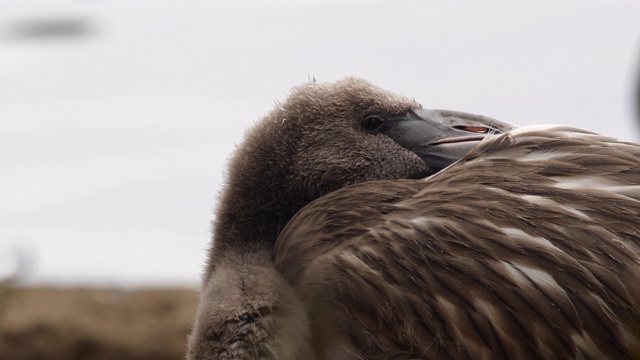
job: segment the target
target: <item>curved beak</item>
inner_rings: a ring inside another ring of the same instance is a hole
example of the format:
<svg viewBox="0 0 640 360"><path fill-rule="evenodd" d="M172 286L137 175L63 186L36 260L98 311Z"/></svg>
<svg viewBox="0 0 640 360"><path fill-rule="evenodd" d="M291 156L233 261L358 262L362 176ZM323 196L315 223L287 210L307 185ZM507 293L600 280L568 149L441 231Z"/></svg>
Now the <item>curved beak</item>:
<svg viewBox="0 0 640 360"><path fill-rule="evenodd" d="M434 172L440 171L461 158L482 141L486 137L505 133L517 127L515 125L482 116L453 111L441 110L414 109L403 115L387 121L382 132L391 138L400 145L416 154L425 161Z"/></svg>

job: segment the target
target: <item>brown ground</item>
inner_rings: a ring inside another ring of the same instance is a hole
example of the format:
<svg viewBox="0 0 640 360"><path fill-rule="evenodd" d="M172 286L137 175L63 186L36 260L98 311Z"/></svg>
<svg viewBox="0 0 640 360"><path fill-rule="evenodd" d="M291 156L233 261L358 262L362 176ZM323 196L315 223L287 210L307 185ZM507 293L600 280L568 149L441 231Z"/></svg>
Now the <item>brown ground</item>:
<svg viewBox="0 0 640 360"><path fill-rule="evenodd" d="M179 359L184 355L186 338L193 320L199 296L195 290L168 289L124 291L109 289L80 289L28 288L0 291L0 360L72 360L79 359L114 360Z"/></svg>

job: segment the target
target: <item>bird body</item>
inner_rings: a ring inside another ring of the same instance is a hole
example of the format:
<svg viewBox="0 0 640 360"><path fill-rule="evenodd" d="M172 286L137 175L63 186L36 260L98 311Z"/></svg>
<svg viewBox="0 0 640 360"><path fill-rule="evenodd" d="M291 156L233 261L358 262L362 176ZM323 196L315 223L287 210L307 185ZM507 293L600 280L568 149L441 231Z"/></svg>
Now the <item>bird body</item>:
<svg viewBox="0 0 640 360"><path fill-rule="evenodd" d="M489 118L454 112L425 110L415 101L383 91L362 80L350 78L335 83L303 85L251 130L232 161L214 225L214 238L186 359L630 359L640 353L640 146L561 125L517 128Z"/></svg>
<svg viewBox="0 0 640 360"><path fill-rule="evenodd" d="M351 186L322 197L299 212L280 236L273 255L276 267L294 287L309 313L313 338L322 339L316 350L328 359L372 359L381 354L395 354L403 358L442 359L625 359L640 352L640 186L640 146L571 128L548 126L518 129L485 142L450 167L424 180L380 181Z"/></svg>

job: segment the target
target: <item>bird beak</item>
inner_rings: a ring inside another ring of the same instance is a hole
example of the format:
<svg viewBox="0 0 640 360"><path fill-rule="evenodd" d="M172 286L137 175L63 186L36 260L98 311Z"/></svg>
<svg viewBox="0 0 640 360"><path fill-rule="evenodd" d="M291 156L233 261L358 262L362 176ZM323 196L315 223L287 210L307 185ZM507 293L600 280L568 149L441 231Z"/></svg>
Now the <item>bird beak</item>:
<svg viewBox="0 0 640 360"><path fill-rule="evenodd" d="M502 134L517 127L511 124L482 116L452 111L438 110L414 109L403 115L392 119L385 124L384 134L390 137L401 146L415 153L426 162L431 169L435 172L439 171L457 161L465 155L481 141L487 137Z"/></svg>

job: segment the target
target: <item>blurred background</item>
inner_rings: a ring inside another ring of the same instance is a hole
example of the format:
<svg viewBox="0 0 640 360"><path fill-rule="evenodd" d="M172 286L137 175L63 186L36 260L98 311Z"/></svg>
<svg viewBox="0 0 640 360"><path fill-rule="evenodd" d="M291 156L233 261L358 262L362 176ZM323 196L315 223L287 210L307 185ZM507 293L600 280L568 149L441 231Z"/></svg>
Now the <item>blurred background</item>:
<svg viewBox="0 0 640 360"><path fill-rule="evenodd" d="M543 123L569 124L630 141L640 140L636 115L640 111L640 2L629 0L536 1L326 1L114 1L101 0L61 1L0 0L0 280L0 359L179 359L197 303L197 290L209 240L210 223L229 154L240 141L244 130L286 96L290 88L314 77L319 81L333 81L349 75L361 76L382 87L418 99L425 107L452 109L486 115L520 125Z"/></svg>

